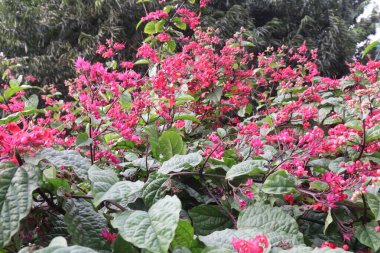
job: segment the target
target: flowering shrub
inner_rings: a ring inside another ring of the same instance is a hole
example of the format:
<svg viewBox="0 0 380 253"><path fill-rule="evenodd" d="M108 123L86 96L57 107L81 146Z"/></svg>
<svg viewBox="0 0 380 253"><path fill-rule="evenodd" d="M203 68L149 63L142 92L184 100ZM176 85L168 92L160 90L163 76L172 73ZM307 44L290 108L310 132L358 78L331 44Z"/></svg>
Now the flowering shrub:
<svg viewBox="0 0 380 253"><path fill-rule="evenodd" d="M200 28L200 11L209 1L186 1L180 4L163 1L163 9L148 13L139 24L148 36L138 49L134 61L123 59L122 51L129 45L108 40L95 52L104 58L104 62L91 63L79 57L75 63L77 74L75 79L66 81L70 96L64 101L54 87L43 87L33 96L28 90L33 89L34 77L23 78L12 75L10 61L1 59L5 69L0 99L1 118L0 123L0 246L6 252L195 252L377 252L380 247L380 194L380 123L380 62L370 61L365 65L357 62L350 65L351 74L341 79L321 77L316 66L317 52L308 50L305 44L296 49L283 47L276 50L270 48L259 55L250 54L251 38L246 38L244 28L229 40L221 40L216 30Z"/></svg>

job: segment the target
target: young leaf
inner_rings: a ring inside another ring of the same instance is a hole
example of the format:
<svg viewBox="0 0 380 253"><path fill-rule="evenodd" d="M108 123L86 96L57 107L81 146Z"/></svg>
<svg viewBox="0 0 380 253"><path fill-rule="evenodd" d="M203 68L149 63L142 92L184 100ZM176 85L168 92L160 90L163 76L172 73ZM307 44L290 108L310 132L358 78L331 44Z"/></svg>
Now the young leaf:
<svg viewBox="0 0 380 253"><path fill-rule="evenodd" d="M175 236L171 244L172 248L181 247L186 247L190 249L191 249L192 245L194 242L194 230L189 220L180 220L177 227L175 232Z"/></svg>
<svg viewBox="0 0 380 253"><path fill-rule="evenodd" d="M144 33L151 35L157 33L156 28L156 23L155 21L151 21L147 23L144 28Z"/></svg>
<svg viewBox="0 0 380 253"><path fill-rule="evenodd" d="M158 142L163 161L167 161L168 160L176 154L185 154L186 151L185 144L182 140L181 134L175 131L165 131L159 138Z"/></svg>
<svg viewBox="0 0 380 253"><path fill-rule="evenodd" d="M111 221L112 226L118 229L120 234L123 238L125 240L140 248L148 250L152 252L157 252L164 253L168 252L169 246L175 235L175 231L179 220L179 215L181 208L181 201L175 196L167 196L160 200L151 207L148 212L137 210L129 210L119 214L115 215L115 219Z"/></svg>

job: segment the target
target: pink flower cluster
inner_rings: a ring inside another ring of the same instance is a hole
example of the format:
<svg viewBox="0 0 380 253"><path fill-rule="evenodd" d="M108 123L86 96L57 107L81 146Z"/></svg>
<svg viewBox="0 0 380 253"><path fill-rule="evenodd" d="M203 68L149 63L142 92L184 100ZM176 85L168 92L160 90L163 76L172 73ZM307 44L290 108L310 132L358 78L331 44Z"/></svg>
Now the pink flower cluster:
<svg viewBox="0 0 380 253"><path fill-rule="evenodd" d="M239 239L233 238L232 240L232 244L234 248L234 249L238 251L238 253L263 253L265 249L269 248L269 242L266 236L264 235L257 235L256 237L248 240L248 241L244 239Z"/></svg>

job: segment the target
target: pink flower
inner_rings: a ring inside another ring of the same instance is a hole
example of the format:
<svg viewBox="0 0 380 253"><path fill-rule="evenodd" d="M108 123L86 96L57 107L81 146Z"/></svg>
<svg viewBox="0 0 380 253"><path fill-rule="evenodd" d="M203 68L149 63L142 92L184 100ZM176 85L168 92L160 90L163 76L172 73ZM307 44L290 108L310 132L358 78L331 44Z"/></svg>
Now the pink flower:
<svg viewBox="0 0 380 253"><path fill-rule="evenodd" d="M245 200L241 199L239 199L239 204L241 209L245 209L247 206L247 204Z"/></svg>
<svg viewBox="0 0 380 253"><path fill-rule="evenodd" d="M191 29L195 29L200 23L199 21L199 17L195 12L188 10L190 9L183 8L181 8L179 9L175 12L181 16L182 23L183 22L187 24L188 24Z"/></svg>
<svg viewBox="0 0 380 253"><path fill-rule="evenodd" d="M113 48L118 51L120 51L124 49L125 47L126 46L122 43L114 43Z"/></svg>
<svg viewBox="0 0 380 253"><path fill-rule="evenodd" d="M142 21L146 21L162 19L168 18L170 16L167 13L161 10L157 10L159 11L156 11L148 13L148 15L142 18Z"/></svg>
<svg viewBox="0 0 380 253"><path fill-rule="evenodd" d="M251 239L247 241L243 239L237 239L233 238L232 240L232 244L234 248L239 252L237 253L262 253L265 249L269 247L269 243L267 237L264 235L257 235L256 237Z"/></svg>
<svg viewBox="0 0 380 253"><path fill-rule="evenodd" d="M25 79L30 81L31 82L35 82L37 80L34 76L30 75L29 75L25 77Z"/></svg>
<svg viewBox="0 0 380 253"><path fill-rule="evenodd" d="M169 35L166 33L161 33L156 36L156 37L160 42L164 42L172 40L171 39L170 35Z"/></svg>
<svg viewBox="0 0 380 253"><path fill-rule="evenodd" d="M101 235L107 242L111 244L116 238L118 235L117 233L113 233L109 232L110 231L106 228L103 228L101 231Z"/></svg>
<svg viewBox="0 0 380 253"><path fill-rule="evenodd" d="M134 63L129 61L123 61L125 62L121 62L120 65L122 67L126 69L130 69L134 67Z"/></svg>
<svg viewBox="0 0 380 253"><path fill-rule="evenodd" d="M200 7L205 7L212 1L210 0L201 0L200 3Z"/></svg>
<svg viewBox="0 0 380 253"><path fill-rule="evenodd" d="M245 193L245 195L248 199L252 199L254 196L254 195L251 190L245 190L244 195Z"/></svg>
<svg viewBox="0 0 380 253"><path fill-rule="evenodd" d="M332 249L338 248L337 247L337 245L331 242L325 241L327 242L325 242L319 247L322 248L328 247Z"/></svg>
<svg viewBox="0 0 380 253"><path fill-rule="evenodd" d="M112 58L110 57L114 56L114 50L111 48L110 48L102 54L102 57L107 58Z"/></svg>
<svg viewBox="0 0 380 253"><path fill-rule="evenodd" d="M155 51L151 48L149 44L145 43L143 43L142 46L139 47L137 52L136 57L140 57L149 59L153 61L154 62L158 62L160 61L158 57L157 56L156 51Z"/></svg>
<svg viewBox="0 0 380 253"><path fill-rule="evenodd" d="M99 45L96 51L96 54L101 54L107 49L105 45L99 44Z"/></svg>
<svg viewBox="0 0 380 253"><path fill-rule="evenodd" d="M88 71L90 69L91 65L89 62L84 60L83 58L79 57L78 57L75 63L75 67L77 70L78 71Z"/></svg>

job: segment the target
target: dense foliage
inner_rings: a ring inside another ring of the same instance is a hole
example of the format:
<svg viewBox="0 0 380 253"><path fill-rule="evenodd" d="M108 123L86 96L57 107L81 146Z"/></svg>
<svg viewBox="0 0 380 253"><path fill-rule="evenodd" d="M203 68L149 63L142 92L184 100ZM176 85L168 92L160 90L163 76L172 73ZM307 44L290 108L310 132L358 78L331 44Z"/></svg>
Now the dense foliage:
<svg viewBox="0 0 380 253"><path fill-rule="evenodd" d="M153 1L145 2L145 8L134 0L9 0L2 0L0 4L0 51L9 57L15 57L25 65L19 72L36 76L39 82L46 84L53 83L61 83L74 74L73 63L78 54L92 61L99 60L94 55L99 39L103 42L107 38L118 41L124 41L128 45L126 55L134 54L142 35L141 29L136 30L135 25L146 11L156 8L159 1ZM341 76L348 73L347 65L341 63L351 62L355 52L356 44L365 40L367 36L375 31L375 24L379 22L378 15L375 14L357 23L356 18L363 12L363 8L369 2L362 0L346 0L342 1L328 0L285 0L213 0L210 6L201 10L205 17L203 25L221 29L220 36L225 39L231 37L240 27L244 26L253 38L256 46L253 50L257 53L263 51L268 47L286 45L290 47L299 47L305 40L309 48L319 48L318 65L323 74L331 76Z"/></svg>
<svg viewBox="0 0 380 253"><path fill-rule="evenodd" d="M33 76L16 76L14 70L18 68L17 62L3 58L0 65L4 69L0 103L0 249L5 252L236 252L244 253L267 252L377 252L380 248L380 162L380 61L350 64L350 74L340 79L322 77L317 67L318 52L307 48L306 43L295 49L284 46L257 54L250 52L253 45L249 32L242 30L227 40L219 38L219 29L201 29L199 12L210 1L165 1L160 9L147 13L138 24L147 36L138 49L134 60L124 56L127 45L109 39L97 46L96 55L104 60L92 62L80 57L75 62L76 78L66 82L69 92L69 100L59 100L60 94L54 86L38 87ZM191 38L186 36L189 30L193 30Z"/></svg>

